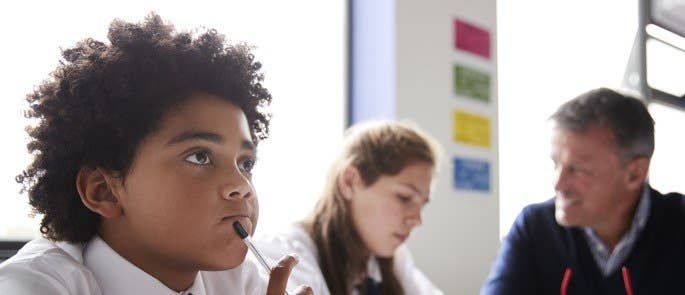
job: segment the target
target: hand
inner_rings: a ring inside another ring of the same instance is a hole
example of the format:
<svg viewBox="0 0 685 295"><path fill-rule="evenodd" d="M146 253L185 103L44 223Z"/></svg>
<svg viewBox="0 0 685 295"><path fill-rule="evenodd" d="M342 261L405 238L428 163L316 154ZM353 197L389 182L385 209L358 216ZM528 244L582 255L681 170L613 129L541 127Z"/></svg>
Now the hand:
<svg viewBox="0 0 685 295"><path fill-rule="evenodd" d="M299 261L295 254L291 254L281 258L271 271L266 294L269 295L281 295L285 294L287 283L292 269ZM301 285L294 291L294 295L314 295L310 287L305 285Z"/></svg>

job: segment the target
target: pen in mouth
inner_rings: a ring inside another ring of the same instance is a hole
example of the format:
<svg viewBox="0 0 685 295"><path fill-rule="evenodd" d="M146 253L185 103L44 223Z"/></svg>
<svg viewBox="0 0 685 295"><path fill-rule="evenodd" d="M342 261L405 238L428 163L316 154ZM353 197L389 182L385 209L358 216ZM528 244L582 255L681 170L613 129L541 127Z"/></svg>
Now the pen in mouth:
<svg viewBox="0 0 685 295"><path fill-rule="evenodd" d="M248 237L249 236L247 232L239 221L236 221L233 223L233 227L234 229L241 239L244 239Z"/></svg>
<svg viewBox="0 0 685 295"><path fill-rule="evenodd" d="M258 261L268 273L271 273L271 267L264 256L261 253L254 245L251 240L247 232L239 221L236 221L232 224L235 231L242 240L257 259ZM287 295L289 294L286 290L285 294Z"/></svg>
<svg viewBox="0 0 685 295"><path fill-rule="evenodd" d="M269 273L271 272L271 267L264 256L261 253L254 245L251 240L247 232L239 221L235 221L233 224L234 229L248 248L253 254L257 259L259 263L263 266L265 270Z"/></svg>
<svg viewBox="0 0 685 295"><path fill-rule="evenodd" d="M248 248L253 254L256 257L258 261L269 274L271 272L271 268L270 264L262 254L255 246L251 240L247 232L239 221L235 221L233 224L234 229Z"/></svg>

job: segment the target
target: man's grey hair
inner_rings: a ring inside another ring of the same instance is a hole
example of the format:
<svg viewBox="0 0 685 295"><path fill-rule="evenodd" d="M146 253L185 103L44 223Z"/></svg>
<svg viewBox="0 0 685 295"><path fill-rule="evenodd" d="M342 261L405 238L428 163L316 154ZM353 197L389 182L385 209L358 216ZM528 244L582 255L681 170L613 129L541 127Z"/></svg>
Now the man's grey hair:
<svg viewBox="0 0 685 295"><path fill-rule="evenodd" d="M622 94L607 88L599 88L585 93L563 104L550 118L562 129L577 132L584 132L589 126L599 126L608 127L612 133L619 152L619 158L624 165L637 157L644 157L651 158L654 150L654 122L645 105L642 101L636 98Z"/></svg>

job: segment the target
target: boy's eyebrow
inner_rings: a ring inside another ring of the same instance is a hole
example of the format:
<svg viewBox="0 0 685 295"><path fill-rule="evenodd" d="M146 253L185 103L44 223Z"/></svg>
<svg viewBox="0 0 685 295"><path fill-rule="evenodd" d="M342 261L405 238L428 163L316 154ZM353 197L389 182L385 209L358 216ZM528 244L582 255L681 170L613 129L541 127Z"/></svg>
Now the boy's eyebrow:
<svg viewBox="0 0 685 295"><path fill-rule="evenodd" d="M167 142L165 146L172 146L180 143L186 141L199 140L203 140L210 141L215 143L220 144L224 142L224 138L217 134L209 132L190 131L186 131L174 137Z"/></svg>
<svg viewBox="0 0 685 295"><path fill-rule="evenodd" d="M180 143L185 141L200 140L204 140L220 144L224 142L224 138L220 135L213 133L209 132L191 131L186 131L174 137L167 142L166 146L172 146ZM256 147L255 143L249 140L243 140L241 143L241 148L245 150L256 151Z"/></svg>

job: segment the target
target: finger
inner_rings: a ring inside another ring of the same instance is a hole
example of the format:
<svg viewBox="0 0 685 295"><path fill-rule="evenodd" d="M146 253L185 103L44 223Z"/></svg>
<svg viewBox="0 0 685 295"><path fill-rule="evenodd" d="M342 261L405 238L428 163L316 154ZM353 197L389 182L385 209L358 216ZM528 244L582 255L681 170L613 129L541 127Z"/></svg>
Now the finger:
<svg viewBox="0 0 685 295"><path fill-rule="evenodd" d="M313 295L313 291L312 288L307 285L300 285L299 287L295 289L294 294L297 295Z"/></svg>
<svg viewBox="0 0 685 295"><path fill-rule="evenodd" d="M267 289L267 295L281 295L285 294L286 289L288 280L292 269L299 261L299 257L295 254L289 254L284 257L271 269L269 281Z"/></svg>

